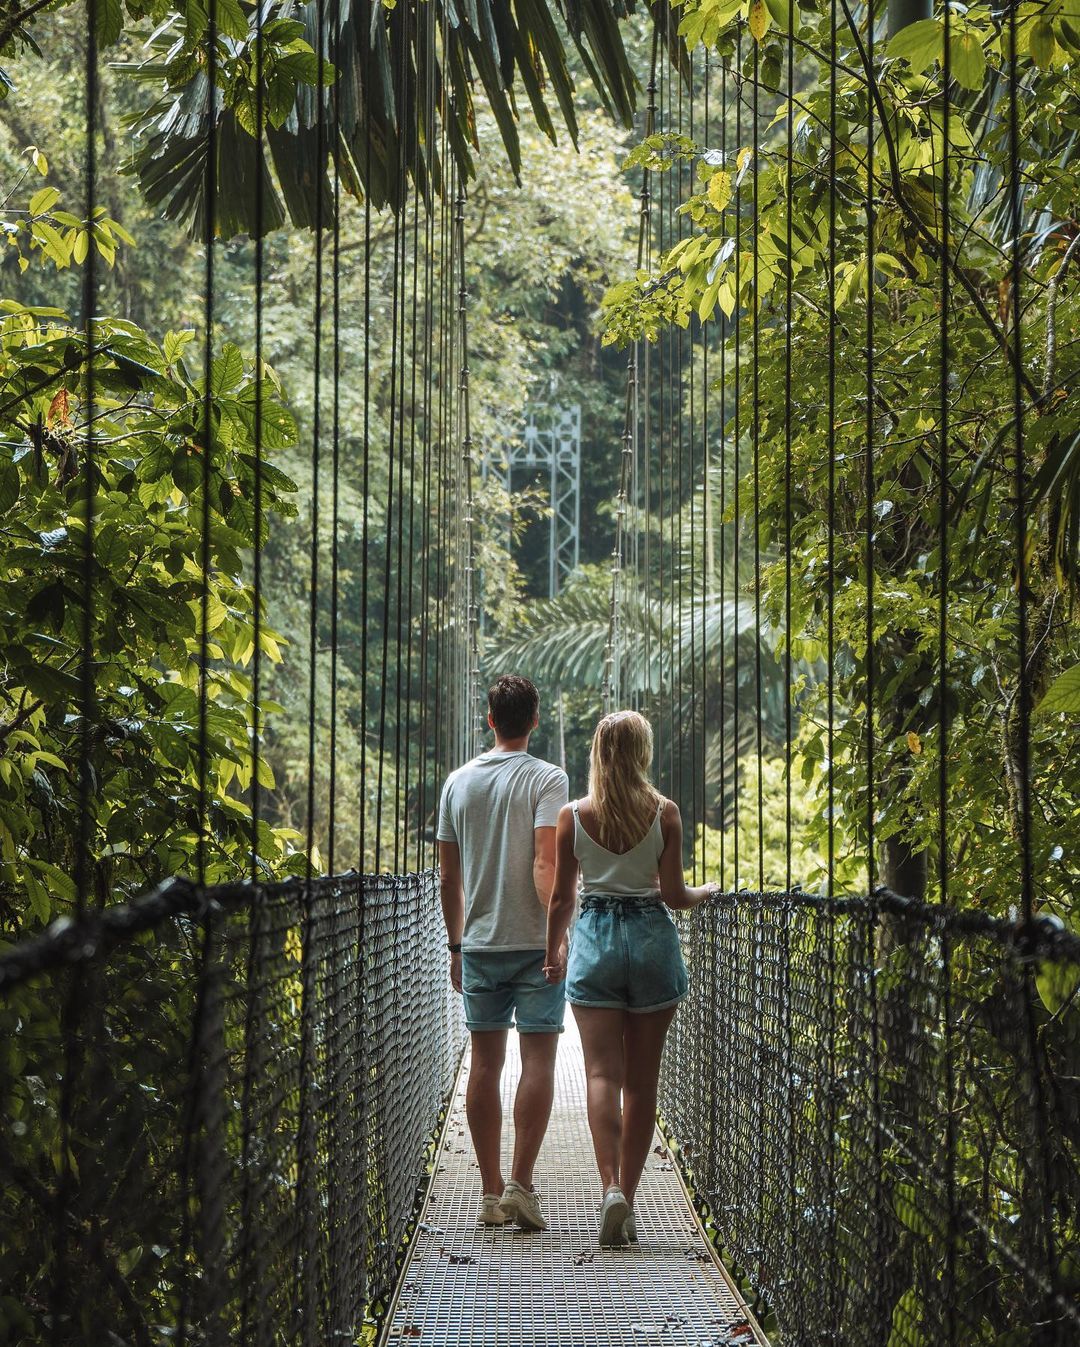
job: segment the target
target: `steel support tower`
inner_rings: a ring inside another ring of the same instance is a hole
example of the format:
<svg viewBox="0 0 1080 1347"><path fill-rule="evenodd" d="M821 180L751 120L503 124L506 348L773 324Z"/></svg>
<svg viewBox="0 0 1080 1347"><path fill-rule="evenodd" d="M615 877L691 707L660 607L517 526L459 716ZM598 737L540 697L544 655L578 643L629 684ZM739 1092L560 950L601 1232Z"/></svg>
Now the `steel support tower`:
<svg viewBox="0 0 1080 1347"><path fill-rule="evenodd" d="M483 477L493 476L510 493L516 471L526 470L531 477L537 469L547 469L550 501L549 596L557 596L564 580L578 565L580 557L581 436L581 407L579 403L564 406L528 403L521 432L499 445L488 447L482 458Z"/></svg>

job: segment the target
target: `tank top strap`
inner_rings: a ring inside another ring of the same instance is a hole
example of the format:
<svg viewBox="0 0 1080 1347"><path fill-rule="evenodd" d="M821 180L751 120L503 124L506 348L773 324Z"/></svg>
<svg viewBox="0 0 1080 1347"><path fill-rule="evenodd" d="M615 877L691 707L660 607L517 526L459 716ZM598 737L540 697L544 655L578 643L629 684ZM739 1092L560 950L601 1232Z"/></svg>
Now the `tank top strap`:
<svg viewBox="0 0 1080 1347"><path fill-rule="evenodd" d="M573 800L571 805L574 821L573 852L575 856L580 860L580 855L581 839L588 836L581 823L579 812L579 801Z"/></svg>

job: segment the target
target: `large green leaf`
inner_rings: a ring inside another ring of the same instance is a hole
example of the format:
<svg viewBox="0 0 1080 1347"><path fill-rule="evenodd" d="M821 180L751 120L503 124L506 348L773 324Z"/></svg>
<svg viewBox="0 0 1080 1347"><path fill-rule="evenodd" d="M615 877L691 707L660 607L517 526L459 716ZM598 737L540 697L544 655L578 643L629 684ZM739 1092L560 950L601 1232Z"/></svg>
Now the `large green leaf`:
<svg viewBox="0 0 1080 1347"><path fill-rule="evenodd" d="M1043 713L1065 712L1073 714L1080 714L1080 664L1076 664L1059 675L1051 685L1041 701L1038 710Z"/></svg>

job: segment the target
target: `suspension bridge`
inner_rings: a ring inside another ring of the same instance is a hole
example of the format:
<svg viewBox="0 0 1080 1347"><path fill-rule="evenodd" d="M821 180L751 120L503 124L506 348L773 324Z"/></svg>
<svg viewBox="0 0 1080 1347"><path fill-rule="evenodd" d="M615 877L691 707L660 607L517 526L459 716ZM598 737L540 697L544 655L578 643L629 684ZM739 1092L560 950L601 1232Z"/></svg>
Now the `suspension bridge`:
<svg viewBox="0 0 1080 1347"><path fill-rule="evenodd" d="M63 580L75 634L33 710L72 727L69 914L0 945L0 1343L505 1346L1066 1347L1080 1340L1080 939L1046 895L1034 709L1065 559L1033 543L1028 521L1048 443L1032 430L1072 376L1032 365L1032 303L1053 304L1066 367L1070 352L1067 265L1035 278L1033 230L1057 209L1050 194L1030 203L1021 144L1043 64L1021 61L1008 4L988 18L992 203L1006 225L993 301L971 251L987 244L966 198L982 152L967 131L979 18L919 6L653 4L645 63L631 70L618 25L634 5L318 1L302 9L313 64L290 123L264 120L277 8L210 4L200 107L184 142L206 148L186 179L206 248L202 372L186 381L185 474L163 465L202 510L200 547L184 570L194 621L185 674L163 686L116 691L110 640L141 617L104 580L110 561L107 410L123 380L149 399L177 362L157 371L97 331L92 249L84 280L82 324L10 397L51 399L71 385L82 406ZM725 892L679 922L691 981L665 1053L655 1148L641 1191L640 1245L600 1251L592 1237L594 1190L574 1036L562 1048L555 1118L539 1169L550 1231L482 1231L462 1110L467 1035L448 979L431 822L440 782L482 743L484 525L470 360L473 100L486 96L514 161L515 77L540 122L552 95L574 131L564 42L639 139L637 275L608 295L607 330L626 347L622 440L612 446L609 572L602 613L580 634L598 653L595 708L634 704L657 728L656 783L681 806L694 876L718 877ZM262 522L245 563L251 583L249 670L233 681L216 629L221 546L209 502L231 491L259 522L274 478L273 388L261 373L272 290L265 241L287 215L312 231L311 496L301 825L285 862L268 855L267 710L270 574ZM175 875L159 849L150 883L110 880L131 842L101 805L101 782L136 733L116 702L145 699L142 717L183 756L192 864ZM986 680L997 679L1005 780L974 837L955 838L949 813L968 786L955 687L969 672L974 607L997 603ZM256 379L242 410L223 411L214 263L233 232L253 240ZM989 431L1000 465L984 496L959 477L961 435L980 379L1005 406ZM143 189L170 214L189 166L164 134L148 140L135 164ZM880 93L908 66L889 43L915 23L936 25L902 129ZM905 284L924 353L900 377L876 326ZM88 218L101 194L93 146L100 98L97 6L90 4L86 64ZM251 132L215 103L239 42L254 73ZM242 787L213 765L237 699L249 707ZM978 512L987 573L949 572L947 550ZM981 901L967 861L1007 813L1006 842L989 853L986 892L1010 891L1005 908ZM335 781L351 716L360 798L345 800ZM255 451L243 477L232 473L233 420L251 424ZM362 370L340 364L342 323L362 325ZM342 294L343 249L369 260L361 293ZM10 695L5 732L36 723Z"/></svg>

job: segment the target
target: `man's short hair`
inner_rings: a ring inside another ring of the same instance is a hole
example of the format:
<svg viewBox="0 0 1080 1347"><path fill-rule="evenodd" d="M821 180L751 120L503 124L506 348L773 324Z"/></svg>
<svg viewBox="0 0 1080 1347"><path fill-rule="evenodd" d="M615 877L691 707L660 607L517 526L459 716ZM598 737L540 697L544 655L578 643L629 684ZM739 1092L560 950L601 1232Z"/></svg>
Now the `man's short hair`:
<svg viewBox="0 0 1080 1347"><path fill-rule="evenodd" d="M527 678L516 675L503 675L488 690L488 709L497 732L503 739L516 739L527 735L533 728L539 710L539 696L536 686Z"/></svg>

